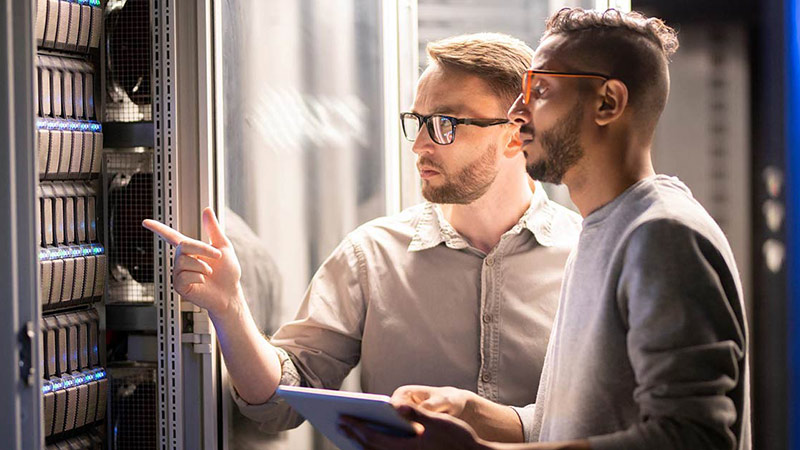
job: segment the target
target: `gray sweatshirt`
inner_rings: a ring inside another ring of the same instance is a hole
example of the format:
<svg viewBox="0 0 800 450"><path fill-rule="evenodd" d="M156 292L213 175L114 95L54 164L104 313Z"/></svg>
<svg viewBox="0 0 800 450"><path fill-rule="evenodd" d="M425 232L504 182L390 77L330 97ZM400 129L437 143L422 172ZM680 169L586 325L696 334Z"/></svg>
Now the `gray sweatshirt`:
<svg viewBox="0 0 800 450"><path fill-rule="evenodd" d="M749 371L747 353L747 329L739 276L729 244L720 228L677 178L657 176L644 179L586 218L579 243L568 263L559 308L550 340L532 421L524 424L526 441L550 441L589 438L593 449L750 449Z"/></svg>

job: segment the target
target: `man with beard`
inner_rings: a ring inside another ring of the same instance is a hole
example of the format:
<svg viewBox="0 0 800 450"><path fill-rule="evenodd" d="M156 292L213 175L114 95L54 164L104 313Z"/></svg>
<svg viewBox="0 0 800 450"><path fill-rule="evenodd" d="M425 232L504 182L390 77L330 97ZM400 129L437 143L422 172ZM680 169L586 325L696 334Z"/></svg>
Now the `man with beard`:
<svg viewBox="0 0 800 450"><path fill-rule="evenodd" d="M650 155L653 135L669 91L668 59L678 46L675 32L660 20L636 13L602 12L567 8L553 15L523 82L523 90L508 114L519 125L530 176L565 185L584 218L579 244L570 258L533 415L522 418L525 441L539 443L514 445L494 444L478 438L464 421L478 428L496 420L461 414L463 421L430 410L457 414L464 404L461 390L412 386L399 389L394 398L404 416L421 424L417 437L402 439L384 436L351 419L343 419L342 429L366 448L519 449L750 449L748 334L739 275L728 242L718 226L679 179L655 174Z"/></svg>
<svg viewBox="0 0 800 450"><path fill-rule="evenodd" d="M236 257L210 209L203 212L203 223L212 245L187 238L158 222L146 221L144 225L175 246L174 287L186 299L208 310L216 329L240 410L272 431L298 426L303 420L281 399L272 395L279 384L336 389L355 365L360 362L362 390L390 395L397 387L413 383L457 387L469 393L467 411L481 411L480 405L490 405L497 424L487 423L487 439L522 440L521 422L515 409L482 400L521 406L533 403L546 349L568 254L578 239L580 216L548 200L542 186L529 180L516 128L505 116L519 91L519 81L530 63L533 51L520 41L504 35L480 34L447 39L428 45L430 63L420 79L414 105L400 116L405 137L413 141L426 202L394 216L376 219L351 232L315 273L295 320L281 327L271 339L263 339L254 325L239 286L240 269Z"/></svg>

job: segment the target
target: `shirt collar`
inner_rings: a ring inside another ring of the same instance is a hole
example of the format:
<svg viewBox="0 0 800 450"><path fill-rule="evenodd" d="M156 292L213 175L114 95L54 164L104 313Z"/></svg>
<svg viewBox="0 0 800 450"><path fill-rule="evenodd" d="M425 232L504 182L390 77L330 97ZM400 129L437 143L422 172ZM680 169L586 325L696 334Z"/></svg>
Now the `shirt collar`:
<svg viewBox="0 0 800 450"><path fill-rule="evenodd" d="M445 219L440 205L426 201L423 208L408 250L412 252L426 250L437 246L442 243L453 249L463 249L469 247L469 243ZM541 245L550 247L558 244L560 240L554 236L553 230L559 229L553 226L558 217L562 213L557 206L552 204L544 190L543 186L537 181L534 188L530 206L523 214L517 223L503 235L516 235L526 229L530 231Z"/></svg>

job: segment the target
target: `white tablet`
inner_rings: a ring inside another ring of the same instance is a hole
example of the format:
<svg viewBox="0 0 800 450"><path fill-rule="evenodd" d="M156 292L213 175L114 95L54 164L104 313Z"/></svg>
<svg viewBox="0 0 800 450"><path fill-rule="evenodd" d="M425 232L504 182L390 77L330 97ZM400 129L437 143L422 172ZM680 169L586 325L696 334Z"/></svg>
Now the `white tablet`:
<svg viewBox="0 0 800 450"><path fill-rule="evenodd" d="M359 450L344 434L340 432L337 426L338 419L342 415L350 416L370 422L373 427L384 433L402 436L414 436L416 433L410 422L401 416L390 403L390 397L383 395L369 394L321 389L287 386L278 386L276 393L283 398L301 415L330 440L342 450Z"/></svg>

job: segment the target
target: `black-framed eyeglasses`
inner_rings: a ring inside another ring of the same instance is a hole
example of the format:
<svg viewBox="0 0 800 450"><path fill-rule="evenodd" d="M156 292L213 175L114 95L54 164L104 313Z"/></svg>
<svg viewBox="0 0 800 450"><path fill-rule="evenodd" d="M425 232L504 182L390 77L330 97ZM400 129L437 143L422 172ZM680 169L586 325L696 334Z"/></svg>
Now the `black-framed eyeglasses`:
<svg viewBox="0 0 800 450"><path fill-rule="evenodd" d="M465 118L457 118L440 114L434 114L425 116L412 112L402 112L400 115L403 132L406 139L413 142L416 138L424 123L432 140L437 144L442 145L448 145L453 143L455 139L456 125L473 125L481 127L487 127L509 123L508 119L487 119Z"/></svg>
<svg viewBox="0 0 800 450"><path fill-rule="evenodd" d="M611 79L611 77L604 74L592 72L565 72L545 70L541 70L529 69L523 77L523 83L522 90L524 105L529 103L533 78L536 75L541 75L568 78L592 78L607 81Z"/></svg>

